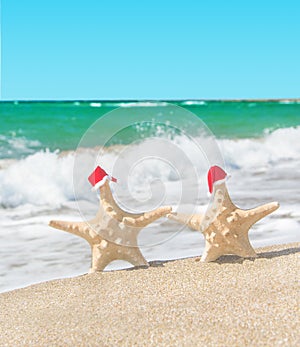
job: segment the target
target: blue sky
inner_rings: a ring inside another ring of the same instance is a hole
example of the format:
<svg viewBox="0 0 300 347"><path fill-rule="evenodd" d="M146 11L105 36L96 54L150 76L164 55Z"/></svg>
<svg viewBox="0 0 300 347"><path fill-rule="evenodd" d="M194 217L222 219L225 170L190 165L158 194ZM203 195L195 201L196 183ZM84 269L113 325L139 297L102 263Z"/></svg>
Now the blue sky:
<svg viewBox="0 0 300 347"><path fill-rule="evenodd" d="M7 100L36 99L188 99L268 98L300 97L300 1L229 1L170 1L90 0L86 1L56 0L2 0L2 18L1 22L2 60L1 68L2 98Z"/></svg>

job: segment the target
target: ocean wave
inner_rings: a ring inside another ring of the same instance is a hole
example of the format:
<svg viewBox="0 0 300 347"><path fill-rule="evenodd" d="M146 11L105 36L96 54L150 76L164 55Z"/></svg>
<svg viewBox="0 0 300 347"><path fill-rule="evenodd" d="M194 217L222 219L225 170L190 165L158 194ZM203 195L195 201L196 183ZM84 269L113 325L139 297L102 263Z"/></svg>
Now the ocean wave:
<svg viewBox="0 0 300 347"><path fill-rule="evenodd" d="M63 153L46 151L41 151L29 155L25 158L20 160L0 160L0 206L5 207L15 207L27 204L38 206L46 205L55 208L66 202L74 200L73 175L73 170L75 155L72 151ZM258 139L240 139L236 140L228 139L218 140L227 167L231 170L243 170L251 174L270 169L278 170L281 166L284 170L293 170L300 161L300 127L279 129ZM137 195L141 186L151 175L150 180L160 179L168 184L168 193L177 190L179 177L173 175L164 162L153 161L142 163L135 172L136 177L131 177L132 185L136 184ZM101 164L109 173L120 154L124 155L126 146L119 146L105 149L105 153L101 160ZM175 141L176 145L191 158L197 159L195 149L190 146L190 141L180 135ZM79 199L88 199L90 192L90 186L86 184ZM95 161L95 150L85 149L82 153L89 151L91 163ZM146 194L141 187L141 194ZM289 163L288 168L285 163Z"/></svg>
<svg viewBox="0 0 300 347"><path fill-rule="evenodd" d="M98 102L91 102L90 105L92 107L101 107L102 105L102 103Z"/></svg>
<svg viewBox="0 0 300 347"><path fill-rule="evenodd" d="M39 148L41 147L41 143L37 140L28 139L24 137L20 137L20 136L17 137L15 133L10 134L12 135L1 135L0 133L0 158L4 158L15 157L21 155L27 155L33 153Z"/></svg>
<svg viewBox="0 0 300 347"><path fill-rule="evenodd" d="M264 137L256 139L237 139L239 140L223 139L218 141L224 156L226 163L230 166L237 169L249 169L253 171L258 171L265 170L270 167L274 167L281 162L291 161L296 161L300 160L300 143L299 139L300 135L300 126L296 127L278 129L270 133L265 133Z"/></svg>
<svg viewBox="0 0 300 347"><path fill-rule="evenodd" d="M58 208L66 202L75 200L73 181L73 169L76 156L74 151L61 152L45 150L37 152L20 160L0 160L0 206L5 207L16 207L22 205L28 204L36 206L46 206L50 208ZM102 165L109 170L115 157L116 149L108 149L104 156L102 156ZM78 151L79 155L83 155L87 164L89 162L94 163L96 154L98 153L98 149L84 149ZM86 184L82 192L77 198L89 200L90 187Z"/></svg>
<svg viewBox="0 0 300 347"><path fill-rule="evenodd" d="M162 101L105 101L101 103L95 103L97 102L90 103L90 106L96 107L100 107L102 106L112 108L117 108L122 107L120 108L140 107L164 107L170 105L170 103Z"/></svg>
<svg viewBox="0 0 300 347"><path fill-rule="evenodd" d="M24 159L20 160L14 162L5 169L0 171L0 204L4 207L14 207L25 204L57 206L62 202L73 198L72 175L73 159L73 155L69 155L60 158L57 152L43 151L28 156Z"/></svg>
<svg viewBox="0 0 300 347"><path fill-rule="evenodd" d="M279 100L278 103L281 104L294 104L299 102L299 100L295 100L288 99L284 100Z"/></svg>
<svg viewBox="0 0 300 347"><path fill-rule="evenodd" d="M187 106L200 105L207 105L207 103L205 101L201 100L186 100L188 101L184 101L179 104L182 105Z"/></svg>
<svg viewBox="0 0 300 347"><path fill-rule="evenodd" d="M144 101L146 102L125 102L115 103L116 106L123 107L158 107L167 106L170 104L166 102L148 101Z"/></svg>

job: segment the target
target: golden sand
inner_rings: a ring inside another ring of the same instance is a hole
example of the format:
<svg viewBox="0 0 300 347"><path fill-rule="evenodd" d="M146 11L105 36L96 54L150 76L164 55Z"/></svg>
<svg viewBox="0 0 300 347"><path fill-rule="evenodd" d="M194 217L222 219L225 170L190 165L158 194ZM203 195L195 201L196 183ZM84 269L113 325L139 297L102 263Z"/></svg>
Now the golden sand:
<svg viewBox="0 0 300 347"><path fill-rule="evenodd" d="M195 258L166 262L157 262L147 269L126 270L100 273L42 283L0 295L0 346L7 346L250 346L300 346L299 323L299 285L298 287L300 243L258 249L259 258L252 260L246 260L233 256L224 256L214 263L202 263Z"/></svg>

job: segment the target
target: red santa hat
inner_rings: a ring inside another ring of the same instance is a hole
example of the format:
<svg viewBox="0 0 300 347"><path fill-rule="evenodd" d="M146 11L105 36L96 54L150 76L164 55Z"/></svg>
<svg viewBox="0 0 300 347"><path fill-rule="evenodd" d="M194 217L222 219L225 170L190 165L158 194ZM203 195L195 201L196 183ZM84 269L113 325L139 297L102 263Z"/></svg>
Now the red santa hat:
<svg viewBox="0 0 300 347"><path fill-rule="evenodd" d="M224 183L228 178L229 177L225 171L221 168L218 166L213 166L209 169L207 178L208 180L209 192L212 193L213 191L214 186L217 185Z"/></svg>
<svg viewBox="0 0 300 347"><path fill-rule="evenodd" d="M117 181L117 179L107 174L106 171L99 166L96 167L96 168L88 178L89 181L93 187L93 190L96 190L102 186L106 181L108 179L111 181L116 183Z"/></svg>

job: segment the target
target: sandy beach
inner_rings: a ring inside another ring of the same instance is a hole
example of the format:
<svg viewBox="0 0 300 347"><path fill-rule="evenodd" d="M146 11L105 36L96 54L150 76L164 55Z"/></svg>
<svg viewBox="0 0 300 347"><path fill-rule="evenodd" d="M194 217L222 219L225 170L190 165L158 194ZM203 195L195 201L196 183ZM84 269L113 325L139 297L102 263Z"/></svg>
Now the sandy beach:
<svg viewBox="0 0 300 347"><path fill-rule="evenodd" d="M153 262L150 268L99 273L68 279L62 279L30 286L26 288L0 294L0 346L7 346L295 346L300 344L299 325L299 288L298 284L300 242L257 249L259 256L256 260L246 260L233 256L224 256L216 263L201 263L198 257L166 262Z"/></svg>

